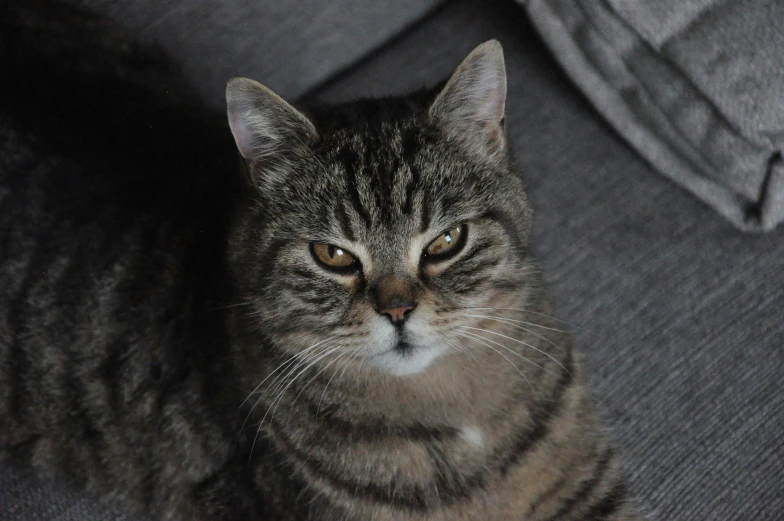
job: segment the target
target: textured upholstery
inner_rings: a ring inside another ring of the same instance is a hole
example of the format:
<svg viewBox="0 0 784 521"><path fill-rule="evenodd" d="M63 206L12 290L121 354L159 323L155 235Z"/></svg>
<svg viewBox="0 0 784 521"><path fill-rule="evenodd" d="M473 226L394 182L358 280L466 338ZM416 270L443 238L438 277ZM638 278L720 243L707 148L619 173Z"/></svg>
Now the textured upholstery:
<svg viewBox="0 0 784 521"><path fill-rule="evenodd" d="M654 2L642 0L532 0L525 2L533 21L561 64L595 106L623 137L660 171L706 201L743 230L770 230L784 219L784 41L784 3L779 0L667 0Z"/></svg>
<svg viewBox="0 0 784 521"><path fill-rule="evenodd" d="M54 481L35 479L19 469L0 462L0 520L5 521L151 521L141 516L136 516L124 511L116 505L99 503L89 496L75 493Z"/></svg>
<svg viewBox="0 0 784 521"><path fill-rule="evenodd" d="M226 78L239 75L262 79L267 86L287 97L294 97L375 49L443 0L310 0L306 1L243 0L62 0L68 3L120 22L142 41L160 46L175 63L182 67L184 75L191 81L210 107L223 109Z"/></svg>

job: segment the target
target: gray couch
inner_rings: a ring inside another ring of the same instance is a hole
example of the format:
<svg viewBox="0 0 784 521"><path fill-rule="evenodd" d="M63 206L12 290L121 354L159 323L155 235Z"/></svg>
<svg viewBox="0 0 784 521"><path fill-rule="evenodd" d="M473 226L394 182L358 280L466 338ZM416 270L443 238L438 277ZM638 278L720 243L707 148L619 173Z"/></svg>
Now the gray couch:
<svg viewBox="0 0 784 521"><path fill-rule="evenodd" d="M559 317L571 324L580 348L587 354L597 401L613 438L623 454L634 497L651 520L726 521L778 521L784 510L784 228L760 234L745 233L704 201L671 180L678 178L643 150L607 116L591 91L586 98L558 65L558 59L574 78L574 70L562 57L539 17L536 30L524 7L511 1L478 0L379 2L320 1L303 8L300 2L282 2L294 10L273 8L281 2L225 2L218 11L205 1L152 2L68 0L122 20L135 33L162 46L199 91L206 106L220 109L225 76L236 73L257 78L285 96L327 101L408 91L443 79L478 42L498 37L506 52L509 81L507 109L509 139L527 181L536 214L534 248L556 300ZM135 520L112 505L102 505L50 481L36 481L23 470L7 465L0 467L0 520Z"/></svg>

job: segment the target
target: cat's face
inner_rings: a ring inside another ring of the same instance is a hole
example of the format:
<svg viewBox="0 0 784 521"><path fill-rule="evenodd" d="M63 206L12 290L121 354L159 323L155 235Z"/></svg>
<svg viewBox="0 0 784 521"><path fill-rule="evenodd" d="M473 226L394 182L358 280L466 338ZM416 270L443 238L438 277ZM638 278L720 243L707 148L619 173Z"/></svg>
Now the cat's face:
<svg viewBox="0 0 784 521"><path fill-rule="evenodd" d="M490 42L468 57L438 96L371 102L319 111L311 121L258 84L238 79L229 85L229 116L239 149L248 162L250 176L256 184L253 203L241 217L232 242L235 272L260 328L281 349L292 354L308 351L328 362L362 360L384 372L401 376L423 371L440 356L459 350L460 339L492 309L519 305L526 278L526 246L531 218L521 184L507 157L502 124L506 83L500 46Z"/></svg>

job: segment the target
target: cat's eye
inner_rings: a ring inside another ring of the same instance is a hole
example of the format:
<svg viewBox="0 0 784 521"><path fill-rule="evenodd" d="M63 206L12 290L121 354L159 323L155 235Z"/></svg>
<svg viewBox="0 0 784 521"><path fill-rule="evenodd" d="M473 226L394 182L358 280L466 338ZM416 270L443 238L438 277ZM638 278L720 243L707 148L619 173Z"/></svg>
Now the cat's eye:
<svg viewBox="0 0 784 521"><path fill-rule="evenodd" d="M322 243L311 243L311 250L314 257L317 261L326 267L336 271L346 271L355 269L357 262L354 256L344 249L334 245Z"/></svg>
<svg viewBox="0 0 784 521"><path fill-rule="evenodd" d="M445 231L429 244L426 248L424 254L425 259L432 261L437 261L444 260L458 253L464 245L467 234L467 226L463 224Z"/></svg>

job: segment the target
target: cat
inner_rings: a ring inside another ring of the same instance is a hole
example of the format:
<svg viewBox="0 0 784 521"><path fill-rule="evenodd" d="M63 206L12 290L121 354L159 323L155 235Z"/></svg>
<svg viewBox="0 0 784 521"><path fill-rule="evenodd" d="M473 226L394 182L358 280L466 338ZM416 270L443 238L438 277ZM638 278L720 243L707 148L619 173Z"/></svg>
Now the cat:
<svg viewBox="0 0 784 521"><path fill-rule="evenodd" d="M31 105L0 115L0 456L164 520L636 520L617 457L603 435L583 380L579 356L551 309L528 247L533 214L505 136L506 75L501 44L492 40L476 47L444 85L407 96L298 110L252 79L235 78L227 86L228 123L240 158L239 174L229 166L227 140L199 130L199 123L165 128L188 134L192 150L171 147L156 171L142 171L128 154L139 153L146 137L102 136L97 143L80 143L80 128L59 141L24 126L25 114L47 109ZM43 144L58 152L40 161Z"/></svg>

